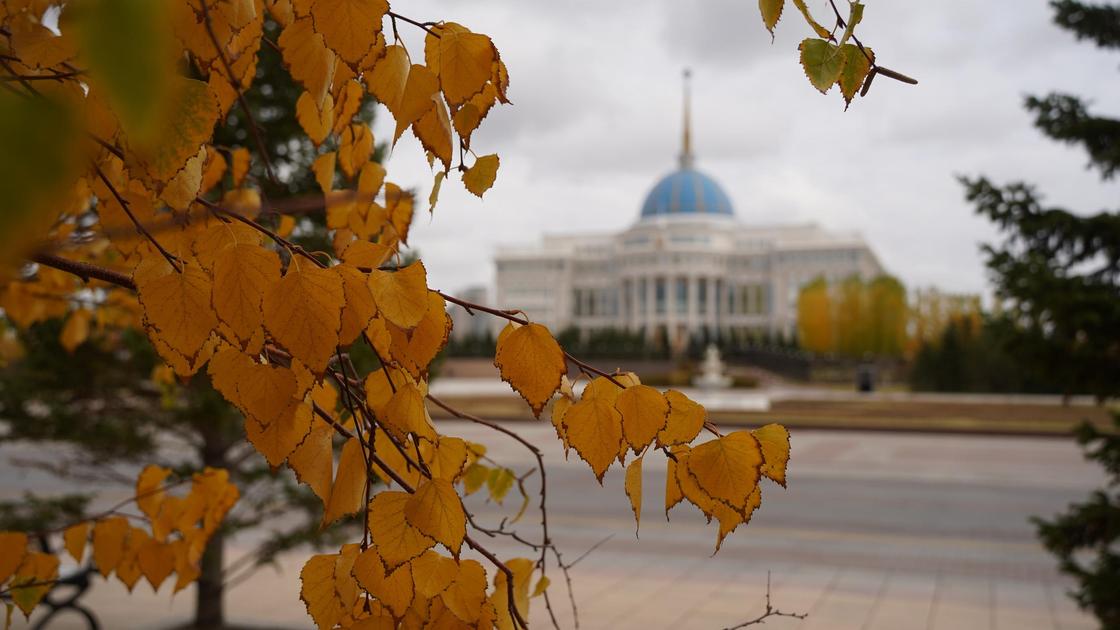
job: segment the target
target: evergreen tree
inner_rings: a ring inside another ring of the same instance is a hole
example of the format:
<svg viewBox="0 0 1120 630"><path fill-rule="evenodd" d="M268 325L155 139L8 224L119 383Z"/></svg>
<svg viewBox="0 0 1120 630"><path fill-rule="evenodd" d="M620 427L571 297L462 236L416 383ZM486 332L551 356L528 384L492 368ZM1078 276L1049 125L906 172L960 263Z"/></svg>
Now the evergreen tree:
<svg viewBox="0 0 1120 630"><path fill-rule="evenodd" d="M1001 187L979 178L963 180L969 200L1004 232L1004 241L983 248L1000 297L1007 302L1009 348L1021 362L1045 367L1046 376L1065 393L1087 391L1102 400L1120 394L1120 246L1120 211L1104 210L1091 214L1078 214L1062 208L1044 206L1033 186L1019 182ZM1120 629L1120 558L1115 551L1120 532L1120 437L1105 437L1086 425L1078 435L1082 445L1101 444L1088 455L1106 467L1112 484L1051 521L1036 520L1044 545L1061 560L1061 570L1077 579L1076 602L1096 615L1104 629ZM1055 140L1085 148L1090 168L1098 170L1103 180L1112 179L1120 169L1120 121L1091 113L1080 97L1054 92L1044 97L1027 97L1025 107L1035 115L1035 126ZM1090 5L1074 0L1052 0L1056 24L1106 50L1120 49L1120 5Z"/></svg>
<svg viewBox="0 0 1120 630"><path fill-rule="evenodd" d="M991 219L1004 233L1002 242L983 246L999 297L1006 302L1005 314L1019 331L1013 345L1021 361L1050 367L1049 376L1064 393L1085 392L1104 398L1120 393L1120 288L1120 214L1115 210L1104 210L1091 214L1080 214L1061 208L1044 206L1033 186L1018 181L1001 187L982 177L964 180L967 199L975 204L978 213ZM1055 93L1042 97L1027 97L1025 107L1035 115L1035 126L1056 140L1085 147L1089 157L1089 166L1098 170L1105 181L1112 178L1120 168L1120 120L1091 115L1080 97ZM1120 48L1120 6L1088 6L1074 0L1054 0L1057 24L1106 49Z"/></svg>

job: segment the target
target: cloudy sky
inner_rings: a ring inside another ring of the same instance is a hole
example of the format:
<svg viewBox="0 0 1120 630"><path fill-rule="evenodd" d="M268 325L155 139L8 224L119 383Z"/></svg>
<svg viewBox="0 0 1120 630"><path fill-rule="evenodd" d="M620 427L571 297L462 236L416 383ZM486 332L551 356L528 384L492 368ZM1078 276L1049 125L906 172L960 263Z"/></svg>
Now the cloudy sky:
<svg viewBox="0 0 1120 630"><path fill-rule="evenodd" d="M417 0L400 10L411 18L453 20L492 37L511 73L510 106L495 108L471 141L477 154L500 153L501 167L495 187L479 202L456 181L445 184L434 218L418 213L410 240L426 261L432 286L454 291L493 281L492 254L498 244L534 243L544 232L618 231L634 223L646 191L673 166L680 147L681 69L693 68L693 133L698 167L715 177L729 193L739 220L751 224L817 222L829 228L862 232L887 268L910 286L936 286L949 291L984 292L988 286L977 245L997 234L964 203L955 174L985 174L998 181L1020 179L1036 183L1050 203L1084 211L1118 207L1120 184L1101 184L1080 150L1051 143L1033 128L1021 105L1023 95L1058 90L1087 95L1103 113L1120 114L1120 56L1104 53L1052 25L1048 6L1040 0L944 0L922 3L869 0L858 34L875 50L880 63L920 79L920 86L907 86L878 77L868 97L856 100L846 114L836 89L823 97L810 86L797 63L797 43L810 32L789 7L772 44L752 0L611 0ZM433 177L410 133L397 145L388 163L390 178L427 196ZM374 128L378 138L390 138L389 117L383 114ZM420 37L409 32L405 41L414 56L423 55ZM811 0L809 4L824 21L826 2Z"/></svg>

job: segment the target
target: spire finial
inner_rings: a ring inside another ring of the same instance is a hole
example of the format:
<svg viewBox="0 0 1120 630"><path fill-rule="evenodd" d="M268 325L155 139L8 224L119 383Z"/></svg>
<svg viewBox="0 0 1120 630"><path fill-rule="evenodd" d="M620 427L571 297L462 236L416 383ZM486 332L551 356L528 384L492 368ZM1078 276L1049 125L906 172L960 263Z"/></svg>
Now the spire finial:
<svg viewBox="0 0 1120 630"><path fill-rule="evenodd" d="M693 157L691 139L690 103L690 87L691 71L688 67L683 70L683 133L682 148L679 160L681 169L688 169L692 168L693 162Z"/></svg>

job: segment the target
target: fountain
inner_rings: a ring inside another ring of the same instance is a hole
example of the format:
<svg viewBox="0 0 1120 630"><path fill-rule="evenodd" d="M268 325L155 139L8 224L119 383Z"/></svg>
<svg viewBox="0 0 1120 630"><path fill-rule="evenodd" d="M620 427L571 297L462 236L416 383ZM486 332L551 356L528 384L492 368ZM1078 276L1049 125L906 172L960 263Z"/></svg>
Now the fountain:
<svg viewBox="0 0 1120 630"><path fill-rule="evenodd" d="M723 389L730 386L732 379L724 373L724 365L721 359L719 349L713 344L709 344L705 351L705 356L700 368L700 375L693 379L693 386L705 389Z"/></svg>

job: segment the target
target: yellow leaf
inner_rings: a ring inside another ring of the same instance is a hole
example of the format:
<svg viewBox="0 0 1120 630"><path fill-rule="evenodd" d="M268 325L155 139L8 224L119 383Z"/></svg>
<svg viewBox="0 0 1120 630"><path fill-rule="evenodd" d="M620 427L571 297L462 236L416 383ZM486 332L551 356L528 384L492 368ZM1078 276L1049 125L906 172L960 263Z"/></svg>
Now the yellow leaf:
<svg viewBox="0 0 1120 630"><path fill-rule="evenodd" d="M40 584L44 582L52 582L58 578L59 559L51 554L39 552L28 552L14 575L9 591L10 598L28 618L35 607L52 588L52 584Z"/></svg>
<svg viewBox="0 0 1120 630"><path fill-rule="evenodd" d="M622 442L622 418L618 411L603 398L585 398L572 406L565 414L564 421L570 446L590 465L600 484L607 469L619 454Z"/></svg>
<svg viewBox="0 0 1120 630"><path fill-rule="evenodd" d="M410 433L434 442L436 436L435 431L428 420L424 402L424 397L413 383L399 383L396 390L384 408L383 414L379 417L386 429L391 431L399 441L404 441Z"/></svg>
<svg viewBox="0 0 1120 630"><path fill-rule="evenodd" d="M515 328L512 323L505 327L497 340L494 364L500 371L501 378L508 383L524 398L538 418L545 405L560 386L561 378L566 372L567 368L563 351L546 326L532 323Z"/></svg>
<svg viewBox="0 0 1120 630"><path fill-rule="evenodd" d="M408 522L405 515L405 509L411 495L405 492L385 490L374 496L369 505L369 530L372 543L377 547L387 570L391 571L402 564L411 560L430 548L436 541L423 534Z"/></svg>
<svg viewBox="0 0 1120 630"><path fill-rule="evenodd" d="M792 0L794 4L802 14L805 20L818 36L825 39L830 38L831 34L829 30L825 28L813 18L804 0Z"/></svg>
<svg viewBox="0 0 1120 630"><path fill-rule="evenodd" d="M416 261L394 272L376 270L370 271L369 284L380 315L389 321L403 328L412 328L420 322L429 306L426 278L426 271L421 261Z"/></svg>
<svg viewBox="0 0 1120 630"><path fill-rule="evenodd" d="M137 479L135 493L137 506L144 515L151 519L155 519L159 513L165 494L162 488L164 482L171 473L169 469L150 464L142 470Z"/></svg>
<svg viewBox="0 0 1120 630"><path fill-rule="evenodd" d="M464 493L468 496L479 490L482 486L486 484L490 476L490 472L488 468L480 464L475 463L470 465L464 473L463 477Z"/></svg>
<svg viewBox="0 0 1120 630"><path fill-rule="evenodd" d="M24 559L27 554L28 537L23 532L3 531L0 535L0 584L4 584L11 575L13 575Z"/></svg>
<svg viewBox="0 0 1120 630"><path fill-rule="evenodd" d="M813 86L822 93L827 93L831 86L837 82L844 68L845 57L837 46L823 39L806 38L800 45L800 60L804 71Z"/></svg>
<svg viewBox="0 0 1120 630"><path fill-rule="evenodd" d="M65 548L74 560L78 563L82 563L85 547L89 536L90 524L88 521L83 521L67 528L64 532L63 536ZM4 579L2 566L0 569L0 583L3 583ZM0 539L2 539L3 534L0 534ZM2 541L0 541L0 547L2 547Z"/></svg>
<svg viewBox="0 0 1120 630"><path fill-rule="evenodd" d="M454 106L462 103L482 90L491 77L492 66L496 60L496 51L489 37L473 33L455 22L447 22L432 29L438 34L438 38L430 34L426 37L429 44L426 48L426 62L439 75L441 86L448 102Z"/></svg>
<svg viewBox="0 0 1120 630"><path fill-rule="evenodd" d="M479 157L474 163L462 176L465 187L472 193L481 198L485 192L493 186L499 166L499 156L495 154Z"/></svg>
<svg viewBox="0 0 1120 630"><path fill-rule="evenodd" d="M684 497L677 476L677 468L680 464L672 458L667 458L667 470L665 496L665 510L666 520L668 521L668 515L670 510L684 499Z"/></svg>
<svg viewBox="0 0 1120 630"><path fill-rule="evenodd" d="M323 109L330 85L333 81L336 61L335 53L324 44L323 36L316 32L311 17L301 17L285 27L277 42L281 50L284 62L287 66L293 79L301 83L310 94L319 108Z"/></svg>
<svg viewBox="0 0 1120 630"><path fill-rule="evenodd" d="M322 35L325 45L336 52L343 61L356 68L373 46L381 29L382 21L390 6L385 0L313 0L310 7L310 12L316 32Z"/></svg>
<svg viewBox="0 0 1120 630"><path fill-rule="evenodd" d="M373 463L373 470L388 486L400 479L410 487L416 487L420 481L420 470L410 464L408 460L417 461L418 456L413 442L404 442L399 450L384 430L374 432L373 446L375 456L381 463ZM404 458L406 453L409 459ZM389 473L391 470L395 477ZM387 470L383 469L382 463Z"/></svg>
<svg viewBox="0 0 1120 630"><path fill-rule="evenodd" d="M251 155L247 148L240 147L235 149L231 152L232 164L231 171L232 181L235 188L240 187L249 171L251 164Z"/></svg>
<svg viewBox="0 0 1120 630"><path fill-rule="evenodd" d="M334 106L333 119L334 119L332 131L339 135L347 125L351 123L361 107L364 91L361 85L357 80L352 79L345 82L339 93L339 97ZM383 42L379 35L379 41L383 48Z"/></svg>
<svg viewBox="0 0 1120 630"><path fill-rule="evenodd" d="M414 379L427 377L429 365L448 342L452 327L452 320L446 309L446 304L441 295L430 290L427 294L428 306L422 319L407 336L393 334L392 357L410 372ZM401 330L393 327L390 332Z"/></svg>
<svg viewBox="0 0 1120 630"><path fill-rule="evenodd" d="M341 325L339 337L339 344L344 346L349 345L362 334L368 326L370 321L376 313L376 308L366 275L355 268L347 265L340 265L334 268L341 277L345 301L341 315Z"/></svg>
<svg viewBox="0 0 1120 630"><path fill-rule="evenodd" d="M706 416L706 412L704 408L676 390L669 390L664 394L670 408L668 419L664 429L657 433L657 442L659 446L669 446L689 443L701 432Z"/></svg>
<svg viewBox="0 0 1120 630"><path fill-rule="evenodd" d="M640 384L637 376L632 373L614 374L609 378L605 376L598 376L587 385L582 394L582 398L586 399L595 398L601 399L613 406L624 389Z"/></svg>
<svg viewBox="0 0 1120 630"><path fill-rule="evenodd" d="M143 575L152 587L153 591L157 591L162 583L174 569L176 557L173 547L169 544L158 541L152 538L147 538L139 547L137 554L137 563Z"/></svg>
<svg viewBox="0 0 1120 630"><path fill-rule="evenodd" d="M198 154L204 143L210 139L219 116L218 106L205 82L183 77L174 77L172 90L175 95L173 111L165 112L158 133L151 134L152 141L141 146L131 146L136 156L143 164L149 177L160 183L168 182L193 158Z"/></svg>
<svg viewBox="0 0 1120 630"><path fill-rule="evenodd" d="M393 113L397 123L394 135L394 144L408 127L420 119L435 107L439 89L439 80L431 70L423 65L413 64L408 70L406 83L395 112Z"/></svg>
<svg viewBox="0 0 1120 630"><path fill-rule="evenodd" d="M786 487L786 469L790 456L790 439L788 430L780 424L771 423L750 432L758 441L760 445L764 462L760 470L761 474L785 487Z"/></svg>
<svg viewBox="0 0 1120 630"><path fill-rule="evenodd" d="M92 311L83 308L79 308L71 312L67 319L60 336L60 343L67 352L71 353L88 338L90 329L90 322L92 315Z"/></svg>
<svg viewBox="0 0 1120 630"><path fill-rule="evenodd" d="M266 291L280 281L280 260L276 253L253 243L238 243L219 252L214 259L213 274L212 305L219 319L229 327L237 338L233 340L243 346L259 331L263 323L262 304Z"/></svg>
<svg viewBox="0 0 1120 630"><path fill-rule="evenodd" d="M288 458L288 463L301 483L307 484L323 502L325 509L329 501L332 479L332 438L334 430L330 425L317 418L313 421L311 430L303 441Z"/></svg>
<svg viewBox="0 0 1120 630"><path fill-rule="evenodd" d="M870 70L874 54L870 48L864 47L862 51L858 46L851 44L844 44L840 50L843 60L843 69L837 81L844 99L847 106L862 86Z"/></svg>
<svg viewBox="0 0 1120 630"><path fill-rule="evenodd" d="M335 590L344 611L353 611L358 602L360 588L353 574L353 567L360 553L360 545L356 543L349 543L343 545L336 560L334 571Z"/></svg>
<svg viewBox="0 0 1120 630"><path fill-rule="evenodd" d="M272 468L277 468L296 448L310 432L312 416L311 406L306 403L289 405L279 416L271 418L267 424L262 424L250 418L246 418L245 427L246 437L256 450L263 455Z"/></svg>
<svg viewBox="0 0 1120 630"><path fill-rule="evenodd" d="M449 611L464 623L473 624L483 618L486 600L487 578L485 568L477 561L468 559L460 561L457 574L454 579L443 591L440 596Z"/></svg>
<svg viewBox="0 0 1120 630"><path fill-rule="evenodd" d="M403 617L413 600L414 592L414 579L412 567L406 563L387 573L382 559L375 546L370 546L358 555L353 566L353 574L360 586L385 606L397 618Z"/></svg>
<svg viewBox="0 0 1120 630"><path fill-rule="evenodd" d="M491 70L491 83L495 86L497 98L497 100L504 104L509 104L510 102L507 97L507 92L509 81L508 70L503 62L500 58L495 60Z"/></svg>
<svg viewBox="0 0 1120 630"><path fill-rule="evenodd" d="M553 405L550 418L558 437L562 441L565 451L565 456L567 456L570 446L568 441L567 430L564 424L564 417L573 403L571 399L564 397L559 397Z"/></svg>
<svg viewBox="0 0 1120 630"><path fill-rule="evenodd" d="M116 569L124 555L125 545L129 532L128 520L123 517L111 517L98 521L93 528L93 557L95 565L102 575L106 577Z"/></svg>
<svg viewBox="0 0 1120 630"><path fill-rule="evenodd" d="M392 45L387 47L384 56L377 61L367 82L369 92L388 108L395 119L400 119L401 103L407 84L411 65L409 60L408 53L402 45Z"/></svg>
<svg viewBox="0 0 1120 630"><path fill-rule="evenodd" d="M255 229L239 222L233 222L227 223L217 222L200 234L194 241L191 246L197 260L202 268L211 271L216 258L219 254L229 247L241 243L245 243L257 245L261 244L261 234Z"/></svg>
<svg viewBox="0 0 1120 630"><path fill-rule="evenodd" d="M668 401L657 389L643 385L636 385L621 391L615 401L615 406L622 418L623 435L635 454L639 452L653 441L659 431L663 429L667 423L670 409Z"/></svg>
<svg viewBox="0 0 1120 630"><path fill-rule="evenodd" d="M747 499L758 484L763 458L761 448L757 439L747 431L737 431L702 444L692 449L687 461L687 470L701 488L715 499L723 502L737 511L742 511L747 504Z"/></svg>
<svg viewBox="0 0 1120 630"><path fill-rule="evenodd" d="M442 162L446 171L450 169L452 157L452 131L449 113L442 99L435 95L433 107L426 112L422 117L413 123L413 133L421 143L423 147Z"/></svg>
<svg viewBox="0 0 1120 630"><path fill-rule="evenodd" d="M398 239L402 242L407 243L409 229L413 212L413 198L411 193L407 191L401 191L399 187L388 182L385 186L385 195L386 203L390 216L390 221Z"/></svg>
<svg viewBox="0 0 1120 630"><path fill-rule="evenodd" d="M531 596L534 598L544 594L549 586L551 581L546 575L542 575L539 579L535 587Z"/></svg>
<svg viewBox="0 0 1120 630"><path fill-rule="evenodd" d="M624 488L627 495L630 501L635 518L636 534L640 525L641 509L642 475L642 465L643 457L638 457L627 466L625 471Z"/></svg>
<svg viewBox="0 0 1120 630"><path fill-rule="evenodd" d="M441 170L436 172L428 201L430 214L433 214L440 192L442 183L447 173Z"/></svg>
<svg viewBox="0 0 1120 630"><path fill-rule="evenodd" d="M251 360L247 363L240 361L235 361L243 370L236 375L236 404L247 416L263 427L292 413L293 408L302 397L295 373L290 369L279 366L254 364Z"/></svg>
<svg viewBox="0 0 1120 630"><path fill-rule="evenodd" d="M425 598L430 599L440 595L454 582L460 571L458 562L453 559L441 555L433 550L429 550L411 561L412 578L415 585L416 593Z"/></svg>
<svg viewBox="0 0 1120 630"><path fill-rule="evenodd" d="M466 531L466 516L460 499L450 481L436 478L421 483L405 505L404 511L407 521L421 533L441 543L457 556L460 550Z"/></svg>
<svg viewBox="0 0 1120 630"><path fill-rule="evenodd" d="M425 460L432 477L454 481L462 475L468 459L468 454L466 442L460 438L440 435L431 449L431 453Z"/></svg>
<svg viewBox="0 0 1120 630"><path fill-rule="evenodd" d="M496 89L492 83L487 83L483 90L471 98L468 102L463 104L453 112L452 121L456 131L464 141L469 149L471 136L492 108L497 99Z"/></svg>
<svg viewBox="0 0 1120 630"><path fill-rule="evenodd" d="M323 527L342 517L359 511L362 507L367 479L365 472L366 469L360 442L354 436L344 444L340 454L336 477L332 486L322 522Z"/></svg>
<svg viewBox="0 0 1120 630"><path fill-rule="evenodd" d="M514 604L522 619L529 619L529 588L534 566L533 561L523 558L514 558L504 563L513 575L513 586ZM497 617L495 626L501 630L513 630L519 627L512 618L509 609L509 598L508 577L504 571L498 570L495 575L492 599Z"/></svg>
<svg viewBox="0 0 1120 630"><path fill-rule="evenodd" d="M302 268L294 260L283 278L268 289L263 298L263 312L265 326L275 339L315 373L322 374L338 345L344 295L341 278L333 270L316 268L308 261L303 261Z"/></svg>
<svg viewBox="0 0 1120 630"><path fill-rule="evenodd" d="M369 161L373 147L373 136L368 126L364 123L350 124L341 134L341 141L338 152L339 165L347 177L353 177L360 171L361 167Z"/></svg>
<svg viewBox="0 0 1120 630"><path fill-rule="evenodd" d="M157 337L171 349L189 359L196 356L217 324L217 319L211 306L211 278L197 266L185 264L182 272L176 272L167 261L156 255L151 255L139 264L133 276L137 286L138 295L151 336Z"/></svg>
<svg viewBox="0 0 1120 630"><path fill-rule="evenodd" d="M323 107L319 106L311 92L304 91L298 99L296 105L296 119L309 138L316 146L320 145L332 131L334 120L334 113L333 100L329 93L325 96Z"/></svg>
<svg viewBox="0 0 1120 630"><path fill-rule="evenodd" d="M369 161L362 166L359 175L358 188L358 192L361 197L360 202L372 202L379 192L385 179L386 173L385 167L376 162Z"/></svg>
<svg viewBox="0 0 1120 630"><path fill-rule="evenodd" d="M342 252L342 262L357 268L376 269L392 256L392 250L383 245L366 241L356 241L349 244Z"/></svg>
<svg viewBox="0 0 1120 630"><path fill-rule="evenodd" d="M765 26L769 32L773 35L774 28L781 16L784 6L785 0L759 0L759 6L762 19Z"/></svg>
<svg viewBox="0 0 1120 630"><path fill-rule="evenodd" d="M338 554L321 554L310 557L300 572L301 588L300 597L305 603L308 612L320 630L334 628L346 613L336 592L334 575L338 558Z"/></svg>
<svg viewBox="0 0 1120 630"><path fill-rule="evenodd" d="M333 191L333 184L335 168L337 157L337 152L330 152L321 155L316 158L312 165L312 169L315 175L315 180L326 195ZM327 226L330 227L343 227L341 226Z"/></svg>
<svg viewBox="0 0 1120 630"><path fill-rule="evenodd" d="M747 506L741 511L732 509L721 503L716 502L715 515L719 523L719 529L715 552L720 550L723 540L740 525L747 524L750 520L754 511L761 503L760 487L756 487L748 498Z"/></svg>
<svg viewBox="0 0 1120 630"><path fill-rule="evenodd" d="M291 235L296 225L295 218L290 215L282 215L280 218L279 224L276 231L279 236L286 238Z"/></svg>
<svg viewBox="0 0 1120 630"><path fill-rule="evenodd" d="M505 497L512 488L516 480L516 476L509 468L499 467L491 470L486 480L486 484L488 489L491 500L499 504L503 503Z"/></svg>

